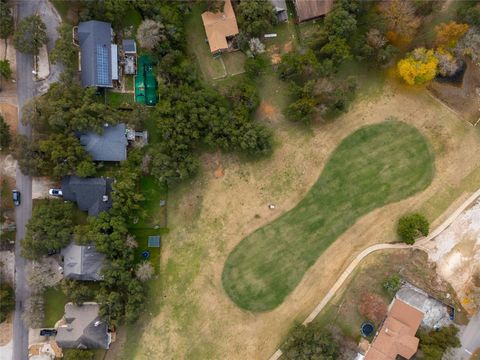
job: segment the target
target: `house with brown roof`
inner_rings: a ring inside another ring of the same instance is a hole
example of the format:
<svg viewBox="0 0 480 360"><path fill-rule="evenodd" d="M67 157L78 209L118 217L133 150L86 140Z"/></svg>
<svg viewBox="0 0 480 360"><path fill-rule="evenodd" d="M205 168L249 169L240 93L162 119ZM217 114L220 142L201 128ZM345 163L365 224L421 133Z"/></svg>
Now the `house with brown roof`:
<svg viewBox="0 0 480 360"><path fill-rule="evenodd" d="M237 23L231 0L225 0L223 12L211 12L209 11L202 13L202 18L210 49L212 53L228 51L233 49L233 40L239 32Z"/></svg>
<svg viewBox="0 0 480 360"><path fill-rule="evenodd" d="M419 343L419 339L415 335L422 321L424 314L419 310L399 299L395 299L383 324L371 345L365 355L365 360L395 360L398 355L406 359L410 359L417 351Z"/></svg>
<svg viewBox="0 0 480 360"><path fill-rule="evenodd" d="M333 0L294 0L294 3L297 15L298 22L302 22L316 19L325 15L330 12L333 6Z"/></svg>

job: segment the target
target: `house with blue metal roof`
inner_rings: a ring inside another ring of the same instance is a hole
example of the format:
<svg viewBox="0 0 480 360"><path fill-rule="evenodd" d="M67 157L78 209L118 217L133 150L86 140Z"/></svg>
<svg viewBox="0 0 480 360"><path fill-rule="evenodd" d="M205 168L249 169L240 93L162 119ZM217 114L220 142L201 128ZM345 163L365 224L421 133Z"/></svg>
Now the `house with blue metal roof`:
<svg viewBox="0 0 480 360"><path fill-rule="evenodd" d="M82 86L87 87L95 86L96 87L109 88L113 87L112 80L118 80L118 59L117 46L112 43L113 33L111 24L106 22L93 20L85 22L81 22L78 27L77 35L80 48L80 66Z"/></svg>

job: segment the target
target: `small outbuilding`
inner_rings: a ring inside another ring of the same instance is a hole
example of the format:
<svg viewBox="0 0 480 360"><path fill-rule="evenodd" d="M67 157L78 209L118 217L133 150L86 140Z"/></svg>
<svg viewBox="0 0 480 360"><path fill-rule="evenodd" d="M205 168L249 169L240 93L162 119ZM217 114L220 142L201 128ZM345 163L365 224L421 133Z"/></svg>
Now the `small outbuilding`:
<svg viewBox="0 0 480 360"><path fill-rule="evenodd" d="M333 6L333 0L294 0L294 3L297 15L298 22L302 22L316 19L326 15L326 14L330 12Z"/></svg>
<svg viewBox="0 0 480 360"><path fill-rule="evenodd" d="M287 5L285 0L269 0L270 2L273 6L275 10L278 23L279 22L284 22L288 20L288 16Z"/></svg>

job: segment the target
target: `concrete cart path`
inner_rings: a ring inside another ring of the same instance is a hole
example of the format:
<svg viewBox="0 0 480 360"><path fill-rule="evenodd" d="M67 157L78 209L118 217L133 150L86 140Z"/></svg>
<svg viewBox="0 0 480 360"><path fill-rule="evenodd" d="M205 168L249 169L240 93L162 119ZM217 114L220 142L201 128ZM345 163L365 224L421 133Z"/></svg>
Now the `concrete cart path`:
<svg viewBox="0 0 480 360"><path fill-rule="evenodd" d="M346 280L363 259L372 253L380 250L397 249L407 249L411 248L425 250L424 245L435 238L442 232L466 209L473 204L480 195L480 188L475 192L457 208L445 221L427 236L418 239L414 245L398 244L377 244L367 248L357 255L353 261L349 265L340 276L324 297L305 320L302 325L306 325L314 320L315 318L331 300ZM276 360L280 358L283 352L279 349L268 359L271 360Z"/></svg>

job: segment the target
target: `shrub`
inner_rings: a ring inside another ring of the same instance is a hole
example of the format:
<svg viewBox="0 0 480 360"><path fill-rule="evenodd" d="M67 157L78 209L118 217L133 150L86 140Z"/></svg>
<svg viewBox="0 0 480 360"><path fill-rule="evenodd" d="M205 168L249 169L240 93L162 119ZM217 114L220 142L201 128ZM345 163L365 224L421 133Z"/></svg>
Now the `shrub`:
<svg viewBox="0 0 480 360"><path fill-rule="evenodd" d="M397 232L403 241L408 244L412 244L415 242L415 238L421 235L426 236L429 232L429 224L427 219L423 215L418 213L407 215L400 218L398 224Z"/></svg>
<svg viewBox="0 0 480 360"><path fill-rule="evenodd" d="M394 297L397 292L401 287L402 283L401 282L401 278L397 275L392 275L384 280L382 283L382 289L392 298Z"/></svg>
<svg viewBox="0 0 480 360"><path fill-rule="evenodd" d="M336 359L339 355L339 346L330 333L323 329L317 323L311 323L306 326L298 325L292 330L287 340L281 347L284 357L289 360L314 359Z"/></svg>
<svg viewBox="0 0 480 360"><path fill-rule="evenodd" d="M423 48L417 48L404 59L400 60L397 66L400 76L410 85L423 84L431 80L436 76L437 70L438 60L435 56L434 51Z"/></svg>
<svg viewBox="0 0 480 360"><path fill-rule="evenodd" d="M427 332L421 329L417 334L420 340L420 349L423 354L422 359L427 360L441 360L445 351L449 348L454 347L458 347L461 345L460 341L457 336L459 330L456 326L452 325L444 327L437 331L435 330Z"/></svg>
<svg viewBox="0 0 480 360"><path fill-rule="evenodd" d="M0 323L1 323L6 320L7 315L12 311L14 310L15 306L14 292L12 287L6 283L2 283L1 285L0 283Z"/></svg>
<svg viewBox="0 0 480 360"><path fill-rule="evenodd" d="M10 133L9 129L10 129L9 125L5 122L4 118L0 115L0 150L9 146L11 139Z"/></svg>

